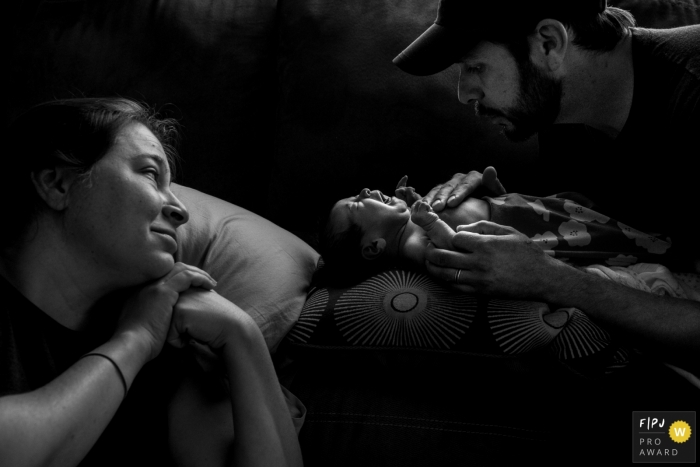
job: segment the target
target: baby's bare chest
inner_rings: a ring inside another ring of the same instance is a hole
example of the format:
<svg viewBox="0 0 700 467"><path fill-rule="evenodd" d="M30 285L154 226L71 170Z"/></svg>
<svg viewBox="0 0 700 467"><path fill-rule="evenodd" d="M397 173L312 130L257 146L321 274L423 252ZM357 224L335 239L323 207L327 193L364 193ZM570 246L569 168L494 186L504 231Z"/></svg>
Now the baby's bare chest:
<svg viewBox="0 0 700 467"><path fill-rule="evenodd" d="M469 198L454 208L447 208L437 215L453 229L460 225L470 224L482 220L490 220L490 209L488 203L483 200L475 198Z"/></svg>

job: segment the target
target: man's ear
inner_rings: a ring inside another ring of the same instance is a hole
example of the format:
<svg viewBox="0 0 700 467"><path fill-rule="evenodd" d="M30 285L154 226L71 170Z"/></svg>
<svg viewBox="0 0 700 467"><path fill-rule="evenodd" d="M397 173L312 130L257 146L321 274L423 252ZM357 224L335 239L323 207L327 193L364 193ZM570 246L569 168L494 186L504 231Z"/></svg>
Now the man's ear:
<svg viewBox="0 0 700 467"><path fill-rule="evenodd" d="M363 258L367 260L371 260L375 259L379 257L384 253L386 246L386 241L382 238L376 238L364 243L362 247L362 254Z"/></svg>
<svg viewBox="0 0 700 467"><path fill-rule="evenodd" d="M31 174L32 181L40 198L51 208L57 211L62 211L68 206L70 189L77 178L75 171L65 167L54 167L40 170Z"/></svg>
<svg viewBox="0 0 700 467"><path fill-rule="evenodd" d="M539 22L536 27L534 32L528 37L528 41L530 49L530 57L534 63L550 71L556 71L561 67L568 50L570 36L565 26L559 21L552 19L544 19Z"/></svg>

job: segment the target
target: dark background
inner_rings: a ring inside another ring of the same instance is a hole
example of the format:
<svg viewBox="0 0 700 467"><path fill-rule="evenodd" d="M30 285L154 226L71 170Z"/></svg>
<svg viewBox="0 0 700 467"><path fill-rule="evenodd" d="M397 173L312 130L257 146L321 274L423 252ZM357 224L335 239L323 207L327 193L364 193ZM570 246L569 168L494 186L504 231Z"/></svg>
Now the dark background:
<svg viewBox="0 0 700 467"><path fill-rule="evenodd" d="M391 63L392 58L434 21L437 2L424 0L101 0L27 0L11 2L4 29L9 46L4 68L10 82L3 112L3 124L28 106L53 98L118 95L143 101L180 120L183 126L182 163L178 182L251 210L310 241L316 220L337 199L355 194L364 186L391 192L401 175L408 174L410 183L423 193L454 174L495 165L508 191L546 196L528 181L537 162L537 138L521 144L510 143L498 133L497 127L477 120L472 109L457 102L457 71L454 67L431 77L416 77L403 73ZM664 27L700 21L697 0L622 0L608 2L632 10L641 25Z"/></svg>

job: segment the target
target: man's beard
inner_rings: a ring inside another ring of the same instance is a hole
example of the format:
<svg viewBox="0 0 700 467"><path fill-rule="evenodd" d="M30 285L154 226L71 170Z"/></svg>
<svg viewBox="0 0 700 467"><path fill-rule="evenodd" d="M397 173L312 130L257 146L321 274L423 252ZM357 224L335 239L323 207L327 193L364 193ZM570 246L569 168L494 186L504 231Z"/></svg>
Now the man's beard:
<svg viewBox="0 0 700 467"><path fill-rule="evenodd" d="M528 59L523 60L516 60L519 73L519 88L515 106L502 110L488 108L476 102L475 107L476 114L483 117L504 117L510 121L512 128L503 126L503 133L510 141L519 142L527 140L543 128L553 124L560 112L562 89L561 81L548 77Z"/></svg>

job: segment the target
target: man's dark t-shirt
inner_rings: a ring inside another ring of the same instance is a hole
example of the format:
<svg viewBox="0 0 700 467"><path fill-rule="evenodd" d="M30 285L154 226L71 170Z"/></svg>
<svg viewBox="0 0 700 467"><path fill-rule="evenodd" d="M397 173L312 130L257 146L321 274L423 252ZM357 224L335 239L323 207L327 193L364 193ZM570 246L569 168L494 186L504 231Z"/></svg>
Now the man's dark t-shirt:
<svg viewBox="0 0 700 467"><path fill-rule="evenodd" d="M700 260L700 245L694 232L700 198L697 179L699 174L700 143L700 25L665 30L633 29L632 46L634 73L634 87L633 102L627 122L615 140L593 128L578 124L555 125L539 134L540 155L536 187L542 196L565 191L577 191L589 197L595 204L597 210L638 229L670 236L672 240L672 266L683 269L692 269L696 260Z"/></svg>

